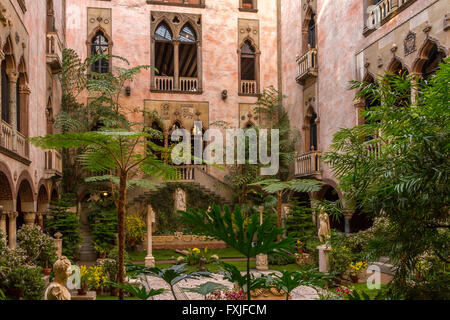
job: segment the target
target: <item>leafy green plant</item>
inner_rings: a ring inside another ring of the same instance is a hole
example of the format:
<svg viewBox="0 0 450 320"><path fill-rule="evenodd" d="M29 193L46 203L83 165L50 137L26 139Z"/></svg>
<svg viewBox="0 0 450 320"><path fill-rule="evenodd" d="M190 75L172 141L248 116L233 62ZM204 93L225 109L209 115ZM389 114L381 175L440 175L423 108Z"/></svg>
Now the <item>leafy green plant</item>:
<svg viewBox="0 0 450 320"><path fill-rule="evenodd" d="M343 246L337 247L332 247L329 253L329 260L330 272L338 276L342 276L349 270L350 266L354 259L354 256L349 247Z"/></svg>
<svg viewBox="0 0 450 320"><path fill-rule="evenodd" d="M207 295L215 291L226 290L227 290L227 287L219 283L212 282L208 281L208 282L202 284L196 287L192 288L184 288L184 290L195 293L197 293L203 296L205 300Z"/></svg>
<svg viewBox="0 0 450 320"><path fill-rule="evenodd" d="M76 204L75 199L73 194L63 194L61 198L56 201L51 201L50 211L45 223L44 230L51 235L53 235L58 232L62 234L63 246L63 255L71 259L78 257L79 247L82 240L80 230L79 220L76 212L71 212L70 209Z"/></svg>
<svg viewBox="0 0 450 320"><path fill-rule="evenodd" d="M117 287L122 289L122 290L131 294L142 300L147 300L151 297L159 295L165 292L165 289L158 289L156 290L151 288L147 292L147 289L142 285L143 286L133 284L125 283L123 284L117 283L110 281L106 281L106 283L114 287Z"/></svg>
<svg viewBox="0 0 450 320"><path fill-rule="evenodd" d="M450 171L449 159L450 121L449 97L450 59L446 58L435 75L417 85L416 102L412 103L410 97L411 81L414 76L402 77L391 75L380 76L377 80L379 85L375 87L363 82L353 82L351 88L358 90L357 97L380 102L363 113L367 120L365 124L352 128L341 129L335 135L329 152L325 154L324 160L330 165L339 180L341 188L351 202L375 218L387 219L386 228L369 241L368 254L372 261L382 254L387 255L396 269L393 281L389 285L393 294L407 299L448 298L450 294L448 281L442 282L448 272L449 235ZM427 273L419 275L416 263L424 256L433 257L441 262L434 265ZM378 151L370 153L370 149Z"/></svg>
<svg viewBox="0 0 450 320"><path fill-rule="evenodd" d="M246 217L237 205L232 213L227 205L223 209L223 215L220 206L213 206L209 212L198 210L188 209L188 211L182 213L184 222L189 225L199 234L210 236L225 242L231 247L243 254L247 260L247 279L245 288L250 288L251 284L250 262L250 258L255 257L259 254L267 254L276 253L283 254L282 249L288 249L293 247L294 240L290 237L283 238L277 243L277 238L284 233L284 230L274 227L274 221L273 216L266 216L261 225L259 215L254 212L250 212Z"/></svg>
<svg viewBox="0 0 450 320"><path fill-rule="evenodd" d="M99 200L90 204L90 210L88 217L91 229L92 241L96 250L100 255L108 252L114 247L117 233L117 215L114 203L109 199L100 198Z"/></svg>
<svg viewBox="0 0 450 320"><path fill-rule="evenodd" d="M179 265L174 265L169 268L162 269L155 267L129 266L127 269L128 272L133 275L140 274L149 274L157 277L165 281L169 286L173 296L176 301L177 299L174 289L174 286L179 282L183 280L196 279L201 276L204 277L210 277L210 272L192 272L188 273L185 267L186 264L181 264Z"/></svg>
<svg viewBox="0 0 450 320"><path fill-rule="evenodd" d="M284 270L281 274L273 273L268 276L266 281L266 285L273 286L279 291L283 290L286 294L286 300L289 300L289 297L292 291L299 286L308 286L312 287L319 286L323 284L323 279L327 276L319 272L315 269L311 268L293 272Z"/></svg>

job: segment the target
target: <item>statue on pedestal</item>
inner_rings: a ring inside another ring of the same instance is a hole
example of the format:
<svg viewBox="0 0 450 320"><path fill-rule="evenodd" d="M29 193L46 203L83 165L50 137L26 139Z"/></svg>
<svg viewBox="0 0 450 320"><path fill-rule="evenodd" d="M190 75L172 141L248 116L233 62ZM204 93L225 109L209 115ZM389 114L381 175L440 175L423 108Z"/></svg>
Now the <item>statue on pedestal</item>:
<svg viewBox="0 0 450 320"><path fill-rule="evenodd" d="M54 263L53 268L54 275L55 277L54 282L50 283L46 289L44 295L44 300L71 300L71 295L69 291L66 287L66 282L70 275L70 271L71 263L66 257L62 256Z"/></svg>
<svg viewBox="0 0 450 320"><path fill-rule="evenodd" d="M175 192L175 210L186 211L186 194L184 190L180 188L177 188Z"/></svg>
<svg viewBox="0 0 450 320"><path fill-rule="evenodd" d="M318 235L320 242L328 242L328 241L331 237L331 232L329 216L328 215L323 208L320 209L319 218L319 228Z"/></svg>

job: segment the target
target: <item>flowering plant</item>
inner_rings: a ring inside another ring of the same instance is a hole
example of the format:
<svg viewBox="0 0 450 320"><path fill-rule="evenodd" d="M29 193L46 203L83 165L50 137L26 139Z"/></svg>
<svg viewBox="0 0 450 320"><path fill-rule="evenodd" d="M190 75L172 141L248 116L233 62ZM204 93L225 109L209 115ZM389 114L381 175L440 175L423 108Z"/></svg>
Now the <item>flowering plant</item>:
<svg viewBox="0 0 450 320"><path fill-rule="evenodd" d="M220 290L212 292L206 296L206 300L245 300L245 296L244 292L241 288L240 290L228 290L224 291Z"/></svg>
<svg viewBox="0 0 450 320"><path fill-rule="evenodd" d="M341 286L341 287L336 288L336 293L339 297L344 298L345 298L349 295L353 293L353 290L348 288L348 287Z"/></svg>
<svg viewBox="0 0 450 320"><path fill-rule="evenodd" d="M105 283L108 279L107 275L104 270L102 266L93 266L89 267L81 265L80 269L81 281L82 285L87 285L89 288L97 290L100 289L105 286Z"/></svg>
<svg viewBox="0 0 450 320"><path fill-rule="evenodd" d="M211 255L208 253L208 249L206 247L202 250L197 248L189 249L188 248L188 253L184 259L182 261L180 258L180 262L184 261L185 260L186 261L188 265L196 265L200 264L201 259L203 258L206 260L206 264L210 263L212 259L213 260L217 260L219 259L217 255Z"/></svg>
<svg viewBox="0 0 450 320"><path fill-rule="evenodd" d="M350 265L350 273L351 275L356 276L360 274L363 269L364 271L367 267L367 263L363 261L360 261L355 263L351 262Z"/></svg>

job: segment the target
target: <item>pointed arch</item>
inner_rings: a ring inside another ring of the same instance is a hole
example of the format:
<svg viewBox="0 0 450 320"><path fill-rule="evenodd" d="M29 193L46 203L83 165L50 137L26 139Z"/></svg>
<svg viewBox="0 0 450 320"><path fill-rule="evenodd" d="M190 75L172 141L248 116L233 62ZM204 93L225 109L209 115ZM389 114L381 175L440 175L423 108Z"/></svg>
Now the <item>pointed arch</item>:
<svg viewBox="0 0 450 320"><path fill-rule="evenodd" d="M400 57L394 55L394 56L391 60L386 70L389 73L400 75L407 75L410 73L410 69L404 62ZM398 74L399 71L401 71L401 74Z"/></svg>
<svg viewBox="0 0 450 320"><path fill-rule="evenodd" d="M4 60L6 64L6 72L15 72L16 70L16 61L14 53L14 48L13 43L10 36L8 36L5 41L5 43L2 50L5 56Z"/></svg>
<svg viewBox="0 0 450 320"><path fill-rule="evenodd" d="M89 34L87 43L88 47L88 57L96 54L111 55L112 53L112 46L113 44L112 40L104 28L98 26ZM95 62L91 66L91 71L99 73L106 73L111 71L112 59L111 57L109 58L104 58Z"/></svg>
<svg viewBox="0 0 450 320"><path fill-rule="evenodd" d="M157 41L173 41L174 36L174 32L171 27L171 26L164 17L156 26L154 33L155 39Z"/></svg>
<svg viewBox="0 0 450 320"><path fill-rule="evenodd" d="M307 153L311 151L318 151L318 131L317 122L318 116L312 105L310 105L307 110L305 114L304 120L305 140L305 152Z"/></svg>
<svg viewBox="0 0 450 320"><path fill-rule="evenodd" d="M181 42L186 42L193 43L197 41L198 39L198 33L196 29L192 24L191 21L187 21L181 28L179 33L179 37Z"/></svg>
<svg viewBox="0 0 450 320"><path fill-rule="evenodd" d="M425 40L420 49L417 58L414 60L412 69L413 73L418 75L423 78L427 78L427 77L435 72L437 68L437 64L444 58L448 56L447 49L443 46L441 46L439 40L433 38L428 36Z"/></svg>

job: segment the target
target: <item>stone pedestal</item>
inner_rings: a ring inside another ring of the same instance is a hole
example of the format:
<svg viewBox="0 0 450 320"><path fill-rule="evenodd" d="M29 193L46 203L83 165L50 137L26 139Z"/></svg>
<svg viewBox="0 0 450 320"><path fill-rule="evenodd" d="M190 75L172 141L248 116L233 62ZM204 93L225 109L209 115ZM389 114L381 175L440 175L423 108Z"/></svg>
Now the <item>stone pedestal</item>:
<svg viewBox="0 0 450 320"><path fill-rule="evenodd" d="M10 212L8 213L9 225L9 231L8 240L9 248L11 249L15 249L16 245L16 220L18 216L18 213L16 212Z"/></svg>
<svg viewBox="0 0 450 320"><path fill-rule="evenodd" d="M329 251L331 250L331 246L329 245L325 245L325 244L317 247L317 248L319 251L319 271L324 273L328 273L329 271Z"/></svg>
<svg viewBox="0 0 450 320"><path fill-rule="evenodd" d="M26 225L33 225L35 223L36 219L36 213L34 212L24 212L24 221Z"/></svg>
<svg viewBox="0 0 450 320"><path fill-rule="evenodd" d="M59 259L62 255L62 241L63 243L62 234L58 232L54 234L54 242L55 246L57 249L56 253Z"/></svg>
<svg viewBox="0 0 450 320"><path fill-rule="evenodd" d="M96 292L94 291L88 291L86 295L78 295L77 291L72 291L71 300L96 300Z"/></svg>
<svg viewBox="0 0 450 320"><path fill-rule="evenodd" d="M256 269L262 271L264 271L269 270L268 263L268 256L265 254L260 254L256 256Z"/></svg>

